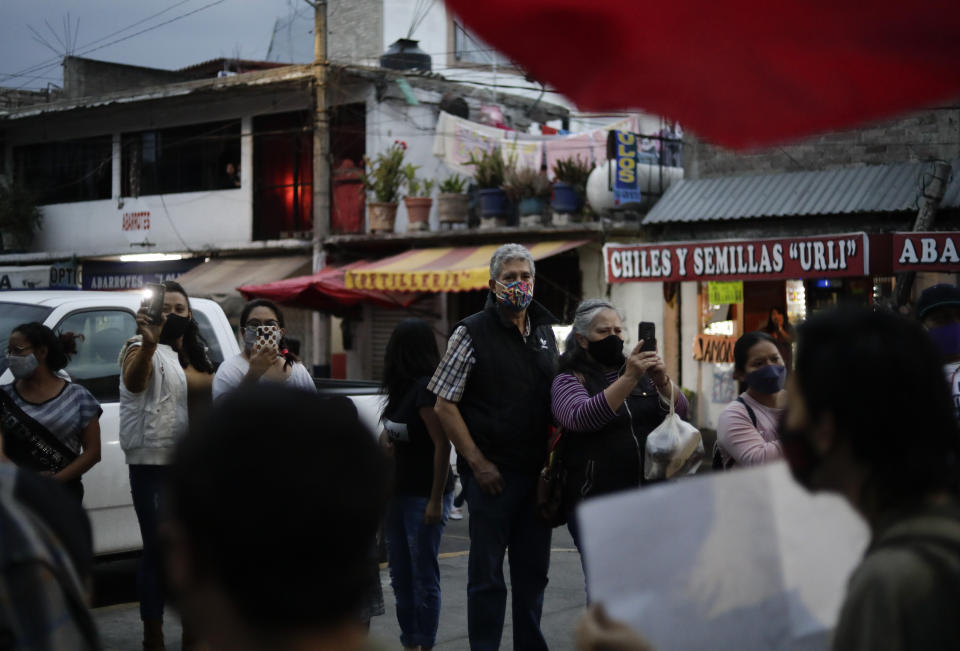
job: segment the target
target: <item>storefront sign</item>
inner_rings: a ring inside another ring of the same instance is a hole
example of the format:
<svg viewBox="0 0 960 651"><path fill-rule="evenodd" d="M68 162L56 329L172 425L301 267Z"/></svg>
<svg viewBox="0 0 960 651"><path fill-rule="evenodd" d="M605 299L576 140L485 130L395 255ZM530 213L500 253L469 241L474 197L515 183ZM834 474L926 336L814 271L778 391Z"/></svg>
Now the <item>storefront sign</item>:
<svg viewBox="0 0 960 651"><path fill-rule="evenodd" d="M864 233L810 237L751 240L713 241L659 244L638 244L634 245L606 244L604 248L604 261L608 283L654 281L666 282L689 281L773 280L796 278L862 276L870 275L868 236Z"/></svg>
<svg viewBox="0 0 960 651"><path fill-rule="evenodd" d="M737 338L732 336L707 335L699 334L694 338L693 353L694 360L710 363L734 363L733 349Z"/></svg>
<svg viewBox="0 0 960 651"><path fill-rule="evenodd" d="M909 233L894 233L893 238L893 272L908 271L960 271L960 232L914 232Z"/></svg>
<svg viewBox="0 0 960 651"><path fill-rule="evenodd" d="M138 244L149 241L151 232L152 213L148 204L144 199L126 199L118 211L119 222L123 234L131 244Z"/></svg>
<svg viewBox="0 0 960 651"><path fill-rule="evenodd" d="M728 282L720 281L708 282L708 299L711 305L734 304L743 303L743 281L732 281Z"/></svg>
<svg viewBox="0 0 960 651"><path fill-rule="evenodd" d="M77 268L71 263L60 263L52 265L37 265L0 268L0 290L60 289L79 289L79 282Z"/></svg>
<svg viewBox="0 0 960 651"><path fill-rule="evenodd" d="M638 146L636 136L632 133L621 131L611 131L612 135L615 139L616 146L614 194L614 205L618 206L630 203L636 203L641 201L641 194L637 169Z"/></svg>
<svg viewBox="0 0 960 651"><path fill-rule="evenodd" d="M123 290L140 289L147 283L158 283L168 280L174 280L202 262L202 257L183 260L139 263L103 262L84 262L83 267L83 289L92 290Z"/></svg>

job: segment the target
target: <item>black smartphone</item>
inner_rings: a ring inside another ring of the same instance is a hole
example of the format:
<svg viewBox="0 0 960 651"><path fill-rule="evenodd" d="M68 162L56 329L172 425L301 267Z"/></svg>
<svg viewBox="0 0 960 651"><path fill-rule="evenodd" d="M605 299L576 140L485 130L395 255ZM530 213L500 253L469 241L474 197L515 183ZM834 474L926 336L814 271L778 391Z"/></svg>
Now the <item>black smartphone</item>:
<svg viewBox="0 0 960 651"><path fill-rule="evenodd" d="M657 351L657 344L655 334L655 324L652 322L640 322L638 328L638 341L643 340L641 351Z"/></svg>
<svg viewBox="0 0 960 651"><path fill-rule="evenodd" d="M142 304L147 309L148 317L154 325L162 322L162 314L165 295L165 289L163 285L158 283L145 283L145 289L147 293Z"/></svg>

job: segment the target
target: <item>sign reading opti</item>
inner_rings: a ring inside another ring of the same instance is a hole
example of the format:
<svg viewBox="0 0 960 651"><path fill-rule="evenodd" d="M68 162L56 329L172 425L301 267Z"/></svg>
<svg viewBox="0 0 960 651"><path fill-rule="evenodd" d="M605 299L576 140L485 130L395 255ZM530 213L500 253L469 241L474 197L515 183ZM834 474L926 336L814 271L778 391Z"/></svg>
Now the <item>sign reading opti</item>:
<svg viewBox="0 0 960 651"><path fill-rule="evenodd" d="M616 176L614 186L614 205L618 206L630 203L638 203L641 199L637 169L638 148L636 136L632 133L620 131L612 131L616 144Z"/></svg>
<svg viewBox="0 0 960 651"><path fill-rule="evenodd" d="M40 265L0 268L0 290L60 289L77 289L79 285L78 270L72 263L58 263L51 265Z"/></svg>
<svg viewBox="0 0 960 651"><path fill-rule="evenodd" d="M909 233L894 233L893 238L893 268L894 272L907 271L960 271L960 232L913 232Z"/></svg>
<svg viewBox="0 0 960 651"><path fill-rule="evenodd" d="M789 278L865 276L870 274L868 236L864 233L741 241L712 241L660 244L606 244L603 248L607 282L612 283L652 281L672 282L686 281L772 280Z"/></svg>

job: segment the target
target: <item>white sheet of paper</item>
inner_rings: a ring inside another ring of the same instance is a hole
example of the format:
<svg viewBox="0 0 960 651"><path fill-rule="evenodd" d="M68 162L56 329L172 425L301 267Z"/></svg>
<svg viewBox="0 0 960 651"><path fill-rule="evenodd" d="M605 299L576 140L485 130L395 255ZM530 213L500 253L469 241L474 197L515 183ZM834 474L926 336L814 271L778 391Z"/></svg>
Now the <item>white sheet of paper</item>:
<svg viewBox="0 0 960 651"><path fill-rule="evenodd" d="M780 463L672 482L584 502L578 513L591 602L603 602L611 616L629 623L660 651L698 649L826 649L839 612L849 575L860 560L869 537L866 525L841 497L830 495L811 495L794 482L785 463Z"/></svg>

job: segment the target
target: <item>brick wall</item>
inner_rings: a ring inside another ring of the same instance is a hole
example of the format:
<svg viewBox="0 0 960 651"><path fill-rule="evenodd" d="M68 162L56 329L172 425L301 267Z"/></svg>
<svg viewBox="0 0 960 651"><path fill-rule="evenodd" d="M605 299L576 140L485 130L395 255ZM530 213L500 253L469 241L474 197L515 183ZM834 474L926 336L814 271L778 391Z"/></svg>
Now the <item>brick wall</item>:
<svg viewBox="0 0 960 651"><path fill-rule="evenodd" d="M328 40L327 44L328 58L332 61L356 64L375 64L384 50L383 39L383 0L331 0L328 4L327 14L328 30Z"/></svg>
<svg viewBox="0 0 960 651"><path fill-rule="evenodd" d="M750 152L733 153L690 136L685 152L685 170L687 178L703 178L730 174L773 173L878 164L940 158L948 160L960 157L960 105L921 111L893 120L853 130L828 133L793 144Z"/></svg>

